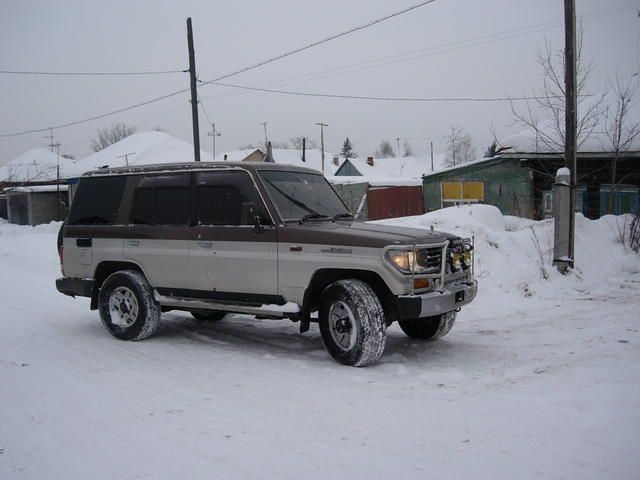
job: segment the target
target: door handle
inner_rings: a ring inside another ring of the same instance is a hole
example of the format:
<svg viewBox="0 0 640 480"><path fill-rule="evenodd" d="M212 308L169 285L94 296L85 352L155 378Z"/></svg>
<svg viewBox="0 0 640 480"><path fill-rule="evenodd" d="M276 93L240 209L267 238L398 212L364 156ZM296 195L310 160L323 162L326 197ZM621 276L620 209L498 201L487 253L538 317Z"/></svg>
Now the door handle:
<svg viewBox="0 0 640 480"><path fill-rule="evenodd" d="M207 249L212 248L212 242L210 241L198 241L198 246L202 248L206 248Z"/></svg>
<svg viewBox="0 0 640 480"><path fill-rule="evenodd" d="M139 246L139 240L135 240L129 239L131 240L127 240L127 245L130 246Z"/></svg>

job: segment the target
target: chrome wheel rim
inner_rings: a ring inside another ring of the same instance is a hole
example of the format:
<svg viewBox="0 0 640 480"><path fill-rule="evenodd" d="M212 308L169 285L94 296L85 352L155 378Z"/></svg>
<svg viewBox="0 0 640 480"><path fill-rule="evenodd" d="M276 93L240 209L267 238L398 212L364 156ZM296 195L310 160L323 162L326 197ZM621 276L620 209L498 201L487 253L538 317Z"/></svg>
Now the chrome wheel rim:
<svg viewBox="0 0 640 480"><path fill-rule="evenodd" d="M350 351L355 345L357 336L356 333L356 322L352 311L346 303L341 301L337 301L331 305L328 315L328 325L331 336L335 344L343 351Z"/></svg>
<svg viewBox="0 0 640 480"><path fill-rule="evenodd" d="M138 301L133 291L127 287L121 286L113 290L109 298L109 309L111 321L114 325L121 327L129 327L136 321L139 310Z"/></svg>

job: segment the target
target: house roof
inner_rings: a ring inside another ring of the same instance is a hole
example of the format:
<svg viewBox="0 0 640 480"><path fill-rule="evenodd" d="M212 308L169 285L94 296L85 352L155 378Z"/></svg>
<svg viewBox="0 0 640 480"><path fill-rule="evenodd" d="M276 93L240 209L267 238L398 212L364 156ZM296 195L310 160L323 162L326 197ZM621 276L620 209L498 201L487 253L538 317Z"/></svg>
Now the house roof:
<svg viewBox="0 0 640 480"><path fill-rule="evenodd" d="M185 162L193 161L193 145L190 144L163 132L152 131L134 134L110 146L83 159L71 163L65 170L65 176L69 178L76 177L88 171L106 166L110 168L132 166ZM208 153L201 150L201 160L206 161ZM123 156L127 154L127 159Z"/></svg>
<svg viewBox="0 0 640 480"><path fill-rule="evenodd" d="M285 164L314 169L318 171L322 171L322 152L318 149L307 149L305 153L305 162L302 161L302 151L297 149L277 149L272 149L273 161L277 164ZM216 161L223 161L226 153L228 161L241 161L257 149L249 149L223 153L216 156ZM344 159L340 159L338 165L335 165L333 161L334 156L329 152L325 151L325 160L324 164L325 176L332 176L337 171L344 161Z"/></svg>
<svg viewBox="0 0 640 480"><path fill-rule="evenodd" d="M18 183L54 181L57 179L58 155L44 148L37 148L25 152L10 160L0 167L0 182ZM71 161L60 156L59 162L60 166L60 175L62 179Z"/></svg>
<svg viewBox="0 0 640 480"><path fill-rule="evenodd" d="M500 142L503 147L510 147L507 153L563 153L558 151L558 145L562 145L562 141L552 121L544 121L539 124L537 130L530 128L525 129L518 133L506 138ZM584 139L578 139L578 151L582 153L606 153L612 151L611 143L604 132L600 131L595 131ZM640 136L630 145L629 151L640 151Z"/></svg>
<svg viewBox="0 0 640 480"><path fill-rule="evenodd" d="M413 157L385 158L379 158L373 159L373 165L369 164L366 158L351 158L346 160L336 173L340 177L340 173L347 161L363 176L373 178L388 178L390 182L393 179L419 179L425 174L431 171L431 159L428 157ZM434 170L439 170L443 168L445 163L445 154L434 154Z"/></svg>

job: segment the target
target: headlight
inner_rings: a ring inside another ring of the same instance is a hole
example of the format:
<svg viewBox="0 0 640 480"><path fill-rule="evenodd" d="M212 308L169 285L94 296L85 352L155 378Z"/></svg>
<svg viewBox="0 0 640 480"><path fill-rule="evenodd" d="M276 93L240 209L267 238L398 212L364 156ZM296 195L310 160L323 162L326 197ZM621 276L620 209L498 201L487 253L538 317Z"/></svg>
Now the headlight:
<svg viewBox="0 0 640 480"><path fill-rule="evenodd" d="M399 250L389 250L387 253L387 257L390 262L399 270L406 273L412 273L415 263L415 251Z"/></svg>
<svg viewBox="0 0 640 480"><path fill-rule="evenodd" d="M462 265L462 255L459 253L451 253L451 263L452 271L457 271L461 269Z"/></svg>
<svg viewBox="0 0 640 480"><path fill-rule="evenodd" d="M439 274L442 267L442 247L428 247L424 248L413 249L403 248L393 248L386 251L386 258L389 263L398 270L403 273L426 274Z"/></svg>
<svg viewBox="0 0 640 480"><path fill-rule="evenodd" d="M473 261L473 247L471 243L470 243L468 239L466 239L464 244L463 257L463 265L465 269L468 269L472 267Z"/></svg>

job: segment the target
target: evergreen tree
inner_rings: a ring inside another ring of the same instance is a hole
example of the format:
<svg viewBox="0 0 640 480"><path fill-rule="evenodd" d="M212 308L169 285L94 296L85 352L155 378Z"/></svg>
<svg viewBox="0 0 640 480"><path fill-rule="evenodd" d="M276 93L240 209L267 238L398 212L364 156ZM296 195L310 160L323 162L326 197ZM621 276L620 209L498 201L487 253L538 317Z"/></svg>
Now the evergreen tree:
<svg viewBox="0 0 640 480"><path fill-rule="evenodd" d="M343 144L341 152L341 156L345 158L357 158L358 154L353 151L352 148L352 144L349 138L347 137L343 143Z"/></svg>

